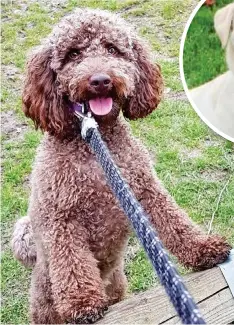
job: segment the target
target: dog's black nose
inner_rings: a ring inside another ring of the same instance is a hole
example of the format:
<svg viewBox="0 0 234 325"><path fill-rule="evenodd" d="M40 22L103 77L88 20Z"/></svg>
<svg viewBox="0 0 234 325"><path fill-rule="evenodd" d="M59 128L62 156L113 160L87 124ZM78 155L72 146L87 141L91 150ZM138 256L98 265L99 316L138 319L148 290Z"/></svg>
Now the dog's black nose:
<svg viewBox="0 0 234 325"><path fill-rule="evenodd" d="M89 81L91 87L97 91L99 92L102 91L106 90L110 87L111 83L111 78L107 74L103 74L99 73L100 74L96 74L92 75Z"/></svg>

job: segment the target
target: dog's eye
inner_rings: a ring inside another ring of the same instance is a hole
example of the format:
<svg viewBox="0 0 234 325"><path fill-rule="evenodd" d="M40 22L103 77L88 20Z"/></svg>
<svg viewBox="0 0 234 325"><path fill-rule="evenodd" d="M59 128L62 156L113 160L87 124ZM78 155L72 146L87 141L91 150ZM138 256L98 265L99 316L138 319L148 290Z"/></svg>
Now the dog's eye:
<svg viewBox="0 0 234 325"><path fill-rule="evenodd" d="M118 53L118 50L113 46L109 46L107 49L109 54L112 54L113 55Z"/></svg>
<svg viewBox="0 0 234 325"><path fill-rule="evenodd" d="M69 54L68 53L70 59L74 59L78 58L81 53L80 50L76 49L74 49L70 51Z"/></svg>

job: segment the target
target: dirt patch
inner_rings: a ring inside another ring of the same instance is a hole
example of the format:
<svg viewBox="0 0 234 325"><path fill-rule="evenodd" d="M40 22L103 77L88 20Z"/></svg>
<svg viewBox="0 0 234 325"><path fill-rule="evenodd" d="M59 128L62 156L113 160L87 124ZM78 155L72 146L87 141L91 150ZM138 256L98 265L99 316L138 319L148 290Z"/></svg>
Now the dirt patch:
<svg viewBox="0 0 234 325"><path fill-rule="evenodd" d="M19 69L14 65L12 64L9 65L2 65L1 69L3 74L4 74L6 78L7 77L8 81L10 78L10 80L15 81L17 79L22 79L22 76Z"/></svg>
<svg viewBox="0 0 234 325"><path fill-rule="evenodd" d="M184 91L176 92L171 91L171 89L170 88L166 88L164 94L164 98L167 99L178 101L186 101L187 103L188 99Z"/></svg>
<svg viewBox="0 0 234 325"><path fill-rule="evenodd" d="M20 70L13 64L6 65L2 64L1 68L2 76L2 82L3 88L5 88L10 93L7 97L13 96L15 98L21 95L24 79L24 77ZM3 101L3 107L4 105L4 99Z"/></svg>
<svg viewBox="0 0 234 325"><path fill-rule="evenodd" d="M53 0L49 1L45 0L40 0L40 6L43 8L46 8L48 11L53 12L57 12L59 9L64 8L65 8L68 2L67 0ZM29 5L31 4L35 4L39 3L39 1L37 0L27 0L27 4L21 1L19 1L19 4L21 8L19 11L20 12L24 11L23 12L27 11Z"/></svg>
<svg viewBox="0 0 234 325"><path fill-rule="evenodd" d="M19 120L15 112L11 110L12 111L2 112L1 121L1 132L5 143L8 142L12 142L16 140L22 140L24 136L24 135L29 129L28 125L26 123Z"/></svg>
<svg viewBox="0 0 234 325"><path fill-rule="evenodd" d="M219 146L220 144L219 140L218 139L216 140L209 138L211 137L206 137L204 141L204 146L207 147L212 147Z"/></svg>
<svg viewBox="0 0 234 325"><path fill-rule="evenodd" d="M209 170L211 171L205 171L201 172L201 175L202 179L207 180L205 181L213 182L222 181L227 178L228 172L223 170L224 171L220 170L213 171Z"/></svg>
<svg viewBox="0 0 234 325"><path fill-rule="evenodd" d="M202 150L197 148L191 150L187 149L183 149L180 153L184 159L185 158L190 159L197 158L202 156Z"/></svg>

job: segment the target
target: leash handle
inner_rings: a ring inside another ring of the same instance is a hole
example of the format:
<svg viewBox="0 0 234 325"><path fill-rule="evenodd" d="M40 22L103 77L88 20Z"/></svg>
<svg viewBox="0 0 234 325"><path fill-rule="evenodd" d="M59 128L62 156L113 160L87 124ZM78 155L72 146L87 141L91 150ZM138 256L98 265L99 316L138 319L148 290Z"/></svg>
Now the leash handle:
<svg viewBox="0 0 234 325"><path fill-rule="evenodd" d="M107 147L103 141L97 127L95 120L91 118L94 122L88 121L85 117L82 121L82 136L84 139L90 146L95 154L105 173L108 182L114 194L118 199L121 207L130 220L138 238L146 251L153 266L157 273L161 283L164 287L176 311L184 324L205 324L205 322L193 299L188 292L181 278L174 267L162 245L156 232L149 223L148 217L135 197L135 196L128 185L123 179L118 168L110 155Z"/></svg>

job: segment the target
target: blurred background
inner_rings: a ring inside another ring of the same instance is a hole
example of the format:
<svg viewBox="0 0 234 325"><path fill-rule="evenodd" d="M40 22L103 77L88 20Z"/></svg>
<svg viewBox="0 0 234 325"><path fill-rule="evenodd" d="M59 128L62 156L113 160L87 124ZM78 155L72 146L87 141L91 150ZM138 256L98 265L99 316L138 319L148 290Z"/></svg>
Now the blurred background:
<svg viewBox="0 0 234 325"><path fill-rule="evenodd" d="M203 5L198 11L190 25L186 38L184 46L183 61L185 79L189 89L199 86L211 80L220 74L227 71L227 67L225 57L225 50L222 49L220 40L215 32L214 25L214 16L217 10L232 2L231 0L217 0L211 2L210 6Z"/></svg>

